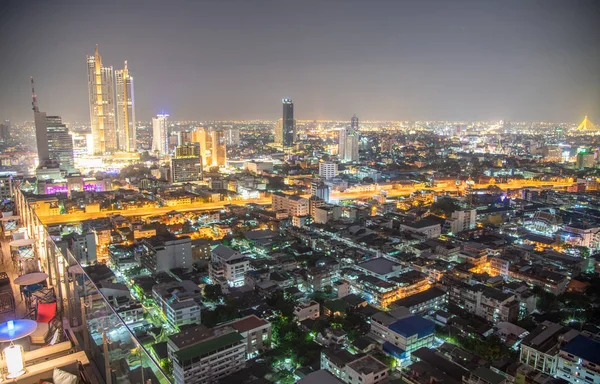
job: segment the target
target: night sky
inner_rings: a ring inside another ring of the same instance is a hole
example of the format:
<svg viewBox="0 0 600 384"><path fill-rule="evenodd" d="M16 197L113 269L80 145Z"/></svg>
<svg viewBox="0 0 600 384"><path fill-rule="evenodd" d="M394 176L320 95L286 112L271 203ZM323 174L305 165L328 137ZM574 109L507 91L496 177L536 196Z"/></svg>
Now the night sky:
<svg viewBox="0 0 600 384"><path fill-rule="evenodd" d="M88 122L86 54L92 54L97 43L105 65L121 68L126 59L135 79L136 120L146 120L163 110L177 120L242 119L277 119L281 114L281 98L294 99L296 119L349 119L355 112L361 119L440 120L580 121L586 113L594 123L600 123L600 2L595 0L441 1L326 1L279 0L275 1L180 1L86 0L70 1L1 0L0 5L0 119L32 120L29 76L34 75L41 110L63 116L64 120Z"/></svg>

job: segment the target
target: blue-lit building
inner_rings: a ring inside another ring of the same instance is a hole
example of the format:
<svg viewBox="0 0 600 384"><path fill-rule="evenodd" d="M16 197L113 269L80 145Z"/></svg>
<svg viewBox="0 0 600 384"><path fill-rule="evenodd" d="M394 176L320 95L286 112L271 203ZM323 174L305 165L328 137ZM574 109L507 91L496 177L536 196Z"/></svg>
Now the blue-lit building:
<svg viewBox="0 0 600 384"><path fill-rule="evenodd" d="M557 376L573 384L579 383L600 384L600 343L582 335L578 335L566 344L560 348L556 372Z"/></svg>
<svg viewBox="0 0 600 384"><path fill-rule="evenodd" d="M385 337L385 341L383 345L383 350L387 353L401 360L408 358L412 352L422 347L429 347L433 346L434 340L434 334L435 324L431 321L420 316L412 315L395 321L388 325L388 331Z"/></svg>

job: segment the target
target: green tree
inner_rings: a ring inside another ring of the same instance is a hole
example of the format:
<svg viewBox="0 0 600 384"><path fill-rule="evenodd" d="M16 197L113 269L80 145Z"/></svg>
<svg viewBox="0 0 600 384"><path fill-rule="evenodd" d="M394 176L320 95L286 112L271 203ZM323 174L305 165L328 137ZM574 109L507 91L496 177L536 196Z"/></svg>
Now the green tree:
<svg viewBox="0 0 600 384"><path fill-rule="evenodd" d="M209 301L214 302L218 302L223 298L223 294L221 286L219 284L215 284L213 285L206 285L204 289L204 298Z"/></svg>

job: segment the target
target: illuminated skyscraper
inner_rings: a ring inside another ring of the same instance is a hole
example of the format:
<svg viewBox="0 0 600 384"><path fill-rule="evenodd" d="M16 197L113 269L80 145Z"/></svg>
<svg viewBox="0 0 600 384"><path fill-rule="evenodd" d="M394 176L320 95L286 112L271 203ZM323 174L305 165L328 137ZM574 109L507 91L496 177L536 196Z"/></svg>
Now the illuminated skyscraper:
<svg viewBox="0 0 600 384"><path fill-rule="evenodd" d="M118 149L122 151L132 152L136 150L136 137L135 118L134 95L134 89L133 78L128 71L127 61L125 61L123 69L115 71L117 109L117 120L118 124L117 129Z"/></svg>
<svg viewBox="0 0 600 384"><path fill-rule="evenodd" d="M202 180L202 163L200 155L199 145L196 143L188 145L178 146L175 151L175 157L171 161L171 181L174 183L190 182Z"/></svg>
<svg viewBox="0 0 600 384"><path fill-rule="evenodd" d="M168 114L160 114L152 118L153 125L153 129L152 150L164 155L168 153Z"/></svg>
<svg viewBox="0 0 600 384"><path fill-rule="evenodd" d="M212 166L212 137L209 129L204 127L198 127L193 133L192 138L193 142L198 143L200 151L200 156L202 160L202 164L205 166Z"/></svg>
<svg viewBox="0 0 600 384"><path fill-rule="evenodd" d="M355 162L359 160L359 143L358 122L358 118L354 115L351 120L351 126L340 129L339 135L338 158L343 162Z"/></svg>
<svg viewBox="0 0 600 384"><path fill-rule="evenodd" d="M90 118L93 141L93 153L101 155L114 152L118 149L117 144L117 138L115 118L114 86L113 67L103 67L101 57L98 51L98 46L96 45L95 55L87 57Z"/></svg>
<svg viewBox="0 0 600 384"><path fill-rule="evenodd" d="M284 135L283 130L283 119L278 119L275 125L274 136L274 142L279 145L283 146L283 139Z"/></svg>
<svg viewBox="0 0 600 384"><path fill-rule="evenodd" d="M202 159L202 164L207 167L216 166L224 166L226 163L226 146L227 136L225 131L221 129L217 129L200 127L193 133L193 141L199 144L200 151L200 155Z"/></svg>
<svg viewBox="0 0 600 384"><path fill-rule="evenodd" d="M239 128L236 128L232 127L227 129L226 134L226 145L232 147L239 147L240 143L240 132Z"/></svg>
<svg viewBox="0 0 600 384"><path fill-rule="evenodd" d="M283 134L283 143L282 143L284 147L289 147L293 146L295 140L296 132L296 126L294 116L294 107L293 103L291 99L282 99L283 107L283 120L282 124Z"/></svg>
<svg viewBox="0 0 600 384"><path fill-rule="evenodd" d="M225 132L221 129L216 129L211 131L212 141L212 166L225 166L226 160L226 137Z"/></svg>
<svg viewBox="0 0 600 384"><path fill-rule="evenodd" d="M48 154L50 160L58 161L60 169L70 172L74 171L73 141L72 137L69 133L68 129L65 124L63 124L60 116L47 116L46 121Z"/></svg>

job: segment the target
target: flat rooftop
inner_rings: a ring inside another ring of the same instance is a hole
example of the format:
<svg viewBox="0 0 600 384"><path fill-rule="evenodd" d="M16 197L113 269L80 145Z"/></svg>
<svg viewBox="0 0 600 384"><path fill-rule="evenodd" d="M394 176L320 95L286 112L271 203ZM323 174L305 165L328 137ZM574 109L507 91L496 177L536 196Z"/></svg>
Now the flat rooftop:
<svg viewBox="0 0 600 384"><path fill-rule="evenodd" d="M433 334L435 326L433 322L427 319L423 318L419 316L411 316L400 319L389 325L389 329L405 337L409 337L417 334L419 339L420 338Z"/></svg>
<svg viewBox="0 0 600 384"><path fill-rule="evenodd" d="M362 268L375 274L382 275L386 275L394 271L394 267L395 268L401 265L385 258L381 257L362 262L356 265Z"/></svg>
<svg viewBox="0 0 600 384"><path fill-rule="evenodd" d="M561 348L561 350L568 353L588 361L597 365L600 364L600 343L581 335L575 337L568 343Z"/></svg>
<svg viewBox="0 0 600 384"><path fill-rule="evenodd" d="M378 373L389 368L384 364L370 355L367 355L347 365L352 369L364 375L367 375L373 373Z"/></svg>
<svg viewBox="0 0 600 384"><path fill-rule="evenodd" d="M401 306L409 308L445 295L447 293L437 287L433 287L424 291L404 298L393 302L391 305L394 307L399 307Z"/></svg>

